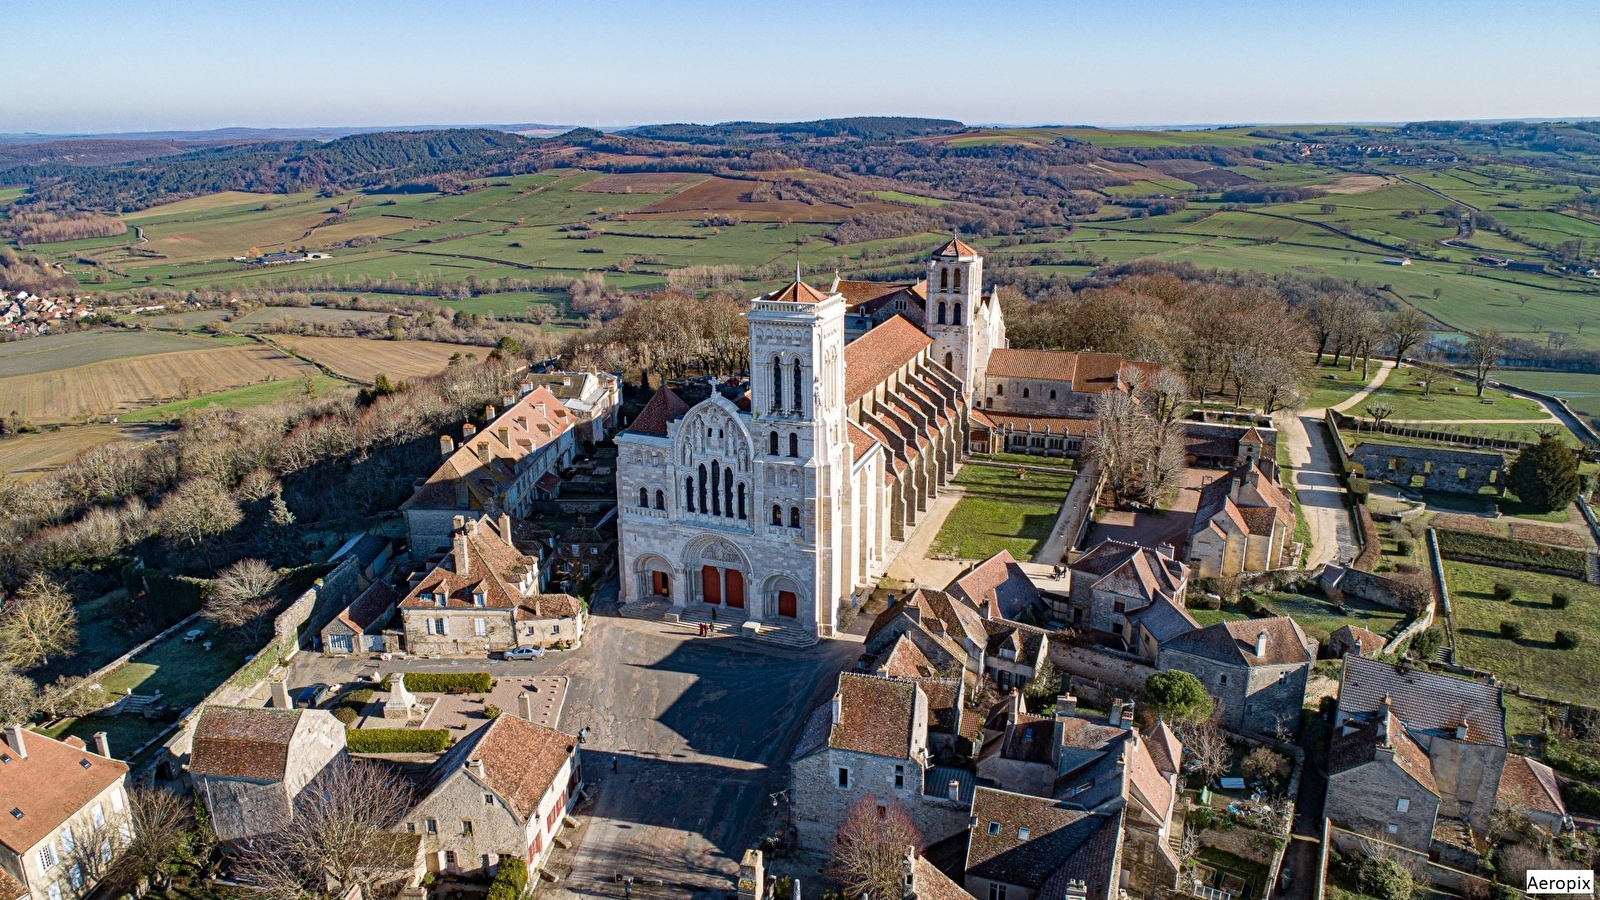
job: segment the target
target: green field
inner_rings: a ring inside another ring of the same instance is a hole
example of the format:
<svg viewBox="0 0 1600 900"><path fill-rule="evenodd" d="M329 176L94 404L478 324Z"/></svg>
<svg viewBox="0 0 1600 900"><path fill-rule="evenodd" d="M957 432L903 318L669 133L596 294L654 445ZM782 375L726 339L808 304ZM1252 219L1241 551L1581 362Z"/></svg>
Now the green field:
<svg viewBox="0 0 1600 900"><path fill-rule="evenodd" d="M1312 370L1313 389L1304 407L1308 409L1322 409L1331 407L1343 402L1363 389L1371 378L1362 378L1361 366L1358 362L1354 370L1349 370L1343 362L1338 366L1334 366L1325 361L1323 365ZM1368 375L1376 375L1375 368Z"/></svg>
<svg viewBox="0 0 1600 900"><path fill-rule="evenodd" d="M952 483L962 486L966 492L949 514L933 544L932 552L967 559L984 559L1004 549L1020 560L1029 560L1049 536L1073 477L1070 473L1052 474L1029 472L1021 480L1014 469L969 464L961 469Z"/></svg>
<svg viewBox="0 0 1600 900"><path fill-rule="evenodd" d="M1565 400L1575 413L1591 419L1600 418L1600 374L1510 371L1496 372L1494 378L1504 383L1531 390L1539 391Z"/></svg>
<svg viewBox="0 0 1600 900"><path fill-rule="evenodd" d="M179 417L183 412L215 406L226 408L243 408L262 405L305 396L305 383L297 379L287 379L226 391L149 407L119 416L119 423L163 422ZM356 389L350 383L324 375L318 375L313 377L313 386L317 396L327 396L332 392Z"/></svg>
<svg viewBox="0 0 1600 900"><path fill-rule="evenodd" d="M1490 388L1486 389L1481 399L1473 386L1452 379L1436 379L1427 394L1415 381L1413 368L1404 367L1395 371L1359 405L1345 411L1349 414L1367 417L1366 407L1382 404L1392 408L1392 421L1433 421L1470 422L1480 420L1514 419L1535 421L1548 419L1548 414L1534 401Z"/></svg>
<svg viewBox="0 0 1600 900"><path fill-rule="evenodd" d="M1600 588L1569 578L1455 562L1445 562L1446 577L1451 593L1460 662L1468 666L1490 670L1503 680L1539 696L1573 700L1594 706L1600 697ZM1552 642L1556 629L1573 630L1582 636L1582 645L1574 651L1556 650ZM1499 627L1502 621L1515 621L1525 628L1525 636L1515 641L1502 636ZM1510 603L1492 600L1492 589L1496 581L1510 585L1516 593ZM1554 610L1549 601L1554 592L1567 593L1572 603L1566 610Z"/></svg>

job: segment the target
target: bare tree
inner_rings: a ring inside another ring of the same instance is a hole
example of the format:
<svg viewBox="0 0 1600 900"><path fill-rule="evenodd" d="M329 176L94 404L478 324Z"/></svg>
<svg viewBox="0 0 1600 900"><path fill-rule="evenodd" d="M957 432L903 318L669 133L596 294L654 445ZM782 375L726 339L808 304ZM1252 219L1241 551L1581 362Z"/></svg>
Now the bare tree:
<svg viewBox="0 0 1600 900"><path fill-rule="evenodd" d="M272 592L282 580L280 574L266 563L257 559L244 559L236 562L221 571L212 582L202 613L209 620L221 626L248 630L251 638L257 638L265 620L265 615L276 602Z"/></svg>
<svg viewBox="0 0 1600 900"><path fill-rule="evenodd" d="M1417 346L1424 340L1430 329L1430 321L1426 315L1414 307L1403 306L1386 318L1385 325L1388 343L1398 365L1412 348Z"/></svg>
<svg viewBox="0 0 1600 900"><path fill-rule="evenodd" d="M858 800L850 807L836 833L832 861L827 871L840 885L846 897L873 900L898 900L902 895L902 869L906 853L920 845L922 836L905 811L892 799L879 800L871 794Z"/></svg>
<svg viewBox="0 0 1600 900"><path fill-rule="evenodd" d="M1158 430L1164 433L1176 425L1190 396L1188 383L1181 373L1172 368L1163 366L1152 374L1142 369L1133 369L1132 391Z"/></svg>
<svg viewBox="0 0 1600 900"><path fill-rule="evenodd" d="M0 661L19 670L24 670L47 664L51 658L70 652L78 643L76 612L66 591L42 575L34 574L0 610Z"/></svg>
<svg viewBox="0 0 1600 900"><path fill-rule="evenodd" d="M1225 734L1212 718L1202 720L1181 722L1174 726L1176 732L1186 751L1190 753L1195 765L1195 770L1207 782L1219 777L1227 771L1230 752L1230 748Z"/></svg>
<svg viewBox="0 0 1600 900"><path fill-rule="evenodd" d="M129 792L128 834L123 836L119 825L118 834L121 840L112 842L118 849L106 873L106 879L116 890L126 892L147 880L158 889L165 890L171 883L174 865L194 856L202 839L193 820L191 802L185 797L157 788L136 787Z"/></svg>
<svg viewBox="0 0 1600 900"><path fill-rule="evenodd" d="M1151 421L1131 395L1118 391L1108 391L1097 395L1094 402L1096 429L1089 439L1089 448L1099 462L1116 502L1122 503L1139 495L1138 479L1149 457L1154 441L1154 431Z"/></svg>
<svg viewBox="0 0 1600 900"><path fill-rule="evenodd" d="M21 724L30 720L38 710L38 687L32 680L6 667L0 667L0 724Z"/></svg>
<svg viewBox="0 0 1600 900"><path fill-rule="evenodd" d="M1506 345L1503 333L1496 329L1488 329L1471 335L1465 347L1468 362L1472 369L1478 397L1482 397L1491 371L1501 360L1504 355Z"/></svg>
<svg viewBox="0 0 1600 900"><path fill-rule="evenodd" d="M219 482L211 478L197 478L186 482L164 500L157 511L161 532L172 543L197 547L210 537L229 531L243 521L239 505Z"/></svg>
<svg viewBox="0 0 1600 900"><path fill-rule="evenodd" d="M411 861L405 858L403 836L389 831L410 806L409 790L386 770L369 761L344 759L327 768L314 784L300 794L286 824L276 832L254 839L242 849L237 868L239 878L271 900L305 900L309 898L344 898L353 891L361 898L373 898L376 888L398 877Z"/></svg>
<svg viewBox="0 0 1600 900"><path fill-rule="evenodd" d="M1375 401L1364 406L1365 411L1373 420L1375 426L1381 426L1384 420L1392 416L1394 412L1394 408L1391 404L1379 401Z"/></svg>

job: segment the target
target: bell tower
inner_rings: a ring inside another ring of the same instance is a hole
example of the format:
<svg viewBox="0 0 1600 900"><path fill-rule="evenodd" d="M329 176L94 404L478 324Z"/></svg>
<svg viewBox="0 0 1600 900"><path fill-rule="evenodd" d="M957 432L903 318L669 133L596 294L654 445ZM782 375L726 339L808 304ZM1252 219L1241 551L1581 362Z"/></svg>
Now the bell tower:
<svg viewBox="0 0 1600 900"><path fill-rule="evenodd" d="M925 330L934 340L933 359L948 368L961 382L968 397L974 396L982 387L976 383L979 370L986 361L977 345L979 329L974 327L974 321L981 314L983 259L973 248L958 239L952 239L932 256L928 263Z"/></svg>

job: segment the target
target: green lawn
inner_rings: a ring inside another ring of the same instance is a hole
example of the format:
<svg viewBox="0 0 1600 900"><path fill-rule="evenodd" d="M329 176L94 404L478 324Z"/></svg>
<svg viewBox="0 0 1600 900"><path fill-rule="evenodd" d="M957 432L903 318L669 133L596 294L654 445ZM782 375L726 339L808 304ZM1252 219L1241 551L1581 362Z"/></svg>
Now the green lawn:
<svg viewBox="0 0 1600 900"><path fill-rule="evenodd" d="M1029 472L1020 480L1013 469L968 465L963 467L953 482L966 488L966 494L951 511L932 546L932 552L967 559L982 559L1006 549L1019 560L1029 560L1049 536L1059 512L1060 506L1072 482L1072 475Z"/></svg>
<svg viewBox="0 0 1600 900"><path fill-rule="evenodd" d="M1040 456L1008 452L998 452L985 454L971 454L972 461L999 463L1009 465L1015 465L1034 466L1061 469L1068 472L1076 469L1075 460L1064 458Z"/></svg>
<svg viewBox="0 0 1600 900"><path fill-rule="evenodd" d="M1263 596L1264 600L1278 613L1292 617L1309 636L1324 644L1333 632L1346 625L1364 628L1386 638L1390 630L1407 619L1407 615L1397 610L1353 599L1346 599L1343 613L1323 595L1305 595L1275 592Z"/></svg>
<svg viewBox="0 0 1600 900"><path fill-rule="evenodd" d="M1415 381L1413 369L1405 367L1390 374L1389 378L1356 408L1346 411L1353 415L1367 416L1366 407L1380 403L1391 406L1393 420L1432 420L1471 421L1486 419L1523 419L1536 420L1548 418L1541 406L1531 400L1513 396L1492 388L1485 391L1483 398L1477 398L1475 388L1452 379L1437 379L1427 395Z"/></svg>
<svg viewBox="0 0 1600 900"><path fill-rule="evenodd" d="M1211 610L1207 609L1191 609L1190 614L1201 627L1206 627L1220 622L1244 620L1251 617L1236 610L1226 609Z"/></svg>
<svg viewBox="0 0 1600 900"><path fill-rule="evenodd" d="M1314 387L1305 405L1307 409L1322 409L1334 406L1348 399L1365 387L1369 379L1363 378L1359 360L1353 371L1349 371L1343 362L1338 366L1332 366L1326 361L1332 358L1326 356L1324 364L1313 368L1311 372ZM1375 366L1368 375L1375 374L1377 370Z"/></svg>
<svg viewBox="0 0 1600 900"><path fill-rule="evenodd" d="M158 405L119 416L119 421L127 423L162 422L177 418L185 411L216 406L227 408L241 408L263 405L287 399L297 399L304 396L304 382L299 379L285 379ZM320 397L338 391L355 389L350 383L324 375L315 375L313 382L316 395Z"/></svg>
<svg viewBox="0 0 1600 900"><path fill-rule="evenodd" d="M1444 566L1452 598L1459 656L1462 664L1492 671L1501 679L1538 695L1595 705L1600 699L1600 599L1600 588L1574 579L1529 572L1447 561ZM1572 651L1556 650L1552 641L1557 628L1580 633L1583 645ZM1525 629L1524 637L1516 641L1503 637L1498 629L1502 621L1517 621ZM1516 594L1507 604L1492 599L1492 588L1497 581L1511 586ZM1553 610L1549 600L1554 592L1567 593L1572 603L1566 610Z"/></svg>

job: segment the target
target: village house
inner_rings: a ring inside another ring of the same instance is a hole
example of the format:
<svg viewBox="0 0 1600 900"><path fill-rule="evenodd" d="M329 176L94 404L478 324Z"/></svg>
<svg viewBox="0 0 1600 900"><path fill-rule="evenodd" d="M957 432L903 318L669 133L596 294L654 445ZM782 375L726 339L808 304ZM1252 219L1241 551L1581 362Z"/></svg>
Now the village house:
<svg viewBox="0 0 1600 900"><path fill-rule="evenodd" d="M1331 751L1326 815L1340 826L1427 853L1440 827L1453 820L1481 834L1486 833L1508 764L1505 711L1500 687L1454 678L1351 655L1345 658ZM1518 784L1514 791L1523 787L1524 777L1513 775ZM1538 791L1525 792L1536 802Z"/></svg>
<svg viewBox="0 0 1600 900"><path fill-rule="evenodd" d="M103 732L95 735L96 747L93 753L77 737L59 741L14 724L5 727L5 745L0 748L0 807L9 814L0 814L0 892L9 898L27 896L35 900L55 900L83 896L95 888L97 874L119 848L134 839L125 783L129 766L111 757Z"/></svg>
<svg viewBox="0 0 1600 900"><path fill-rule="evenodd" d="M503 857L526 860L531 876L546 862L564 821L584 788L578 742L573 736L507 713L463 738L433 764L418 791L419 800L398 827L421 836L428 872L485 877L493 875Z"/></svg>
<svg viewBox="0 0 1600 900"><path fill-rule="evenodd" d="M1345 625L1336 630L1330 635L1327 646L1328 654L1334 658L1342 658L1348 654L1371 657L1381 652L1386 643L1382 637L1367 629L1351 625Z"/></svg>
<svg viewBox="0 0 1600 900"><path fill-rule="evenodd" d="M585 612L581 601L567 594L540 594L537 560L525 556L515 545L510 518L503 514L494 524L482 519L467 521L456 518L449 552L424 574L415 576L408 592L399 605L408 651L419 655L456 655L490 653L523 646L579 645L583 635Z"/></svg>
<svg viewBox="0 0 1600 900"><path fill-rule="evenodd" d="M982 900L1112 900L1118 895L1120 834L1123 818L1121 808L1102 815L1049 799L978 787L972 805L963 886L968 893Z"/></svg>
<svg viewBox="0 0 1600 900"><path fill-rule="evenodd" d="M989 618L1019 620L1027 612L1038 614L1043 612L1040 592L1029 575L1007 550L1002 551L977 564L946 586L946 592L980 610Z"/></svg>
<svg viewBox="0 0 1600 900"><path fill-rule="evenodd" d="M1158 656L1158 669L1187 671L1198 679L1215 702L1218 719L1228 727L1239 731L1272 734L1280 727L1297 728L1310 668L1316 658L1316 645L1292 618L1280 616L1224 622L1187 632L1162 644Z"/></svg>
<svg viewBox="0 0 1600 900"><path fill-rule="evenodd" d="M546 387L540 386L517 399L503 398L503 411L497 415L493 406L486 407L482 431L470 422L462 426L460 446L449 434L440 437L441 466L427 479L414 486L412 495L400 506L406 520L411 558L418 561L449 545L455 518L507 513L525 519L534 501L554 496L559 490L559 472L571 465L577 451L576 418Z"/></svg>
<svg viewBox="0 0 1600 900"><path fill-rule="evenodd" d="M383 628L393 619L400 597L386 582L374 582L358 595L354 601L326 624L320 633L322 653L331 656L343 656L362 652L373 653L392 652L400 648L387 646Z"/></svg>
<svg viewBox="0 0 1600 900"><path fill-rule="evenodd" d="M208 809L212 829L222 841L236 841L276 830L289 820L298 796L331 766L346 756L345 726L328 711L309 709L265 709L208 705L202 712L195 730L188 768L195 792Z"/></svg>
<svg viewBox="0 0 1600 900"><path fill-rule="evenodd" d="M1093 546L1070 565L1070 607L1056 615L1069 615L1070 626L1093 633L1127 651L1134 652L1153 662L1160 644L1199 626L1186 610L1187 568L1175 558L1170 544L1155 548L1109 539Z"/></svg>
<svg viewBox="0 0 1600 900"><path fill-rule="evenodd" d="M1261 459L1276 460L1277 430L1264 425L1245 425L1204 422L1183 422L1185 454L1191 466L1206 469L1232 469L1255 464Z"/></svg>
<svg viewBox="0 0 1600 900"><path fill-rule="evenodd" d="M883 659L895 654L908 655L914 651L927 660L934 671L942 673L958 672L975 685L982 668L988 637L982 614L970 605L945 592L922 588L917 588L891 603L877 618L869 630L864 649L865 657Z"/></svg>
<svg viewBox="0 0 1600 900"><path fill-rule="evenodd" d="M1555 834L1572 829L1574 824L1565 807L1555 773L1551 767L1541 762L1519 754L1509 754L1497 794L1497 805L1506 808L1521 810L1532 823Z"/></svg>
<svg viewBox="0 0 1600 900"><path fill-rule="evenodd" d="M1269 459L1237 467L1204 486L1189 530L1187 558L1198 577L1232 576L1245 573L1266 571L1292 565L1291 548L1295 523L1294 506L1278 483L1275 463Z"/></svg>
<svg viewBox="0 0 1600 900"><path fill-rule="evenodd" d="M575 429L579 443L589 447L605 440L617 427L621 396L621 380L617 375L605 372L577 372L558 371L531 374L524 379L523 394L530 393L534 388L542 387L550 391L576 419Z"/></svg>

